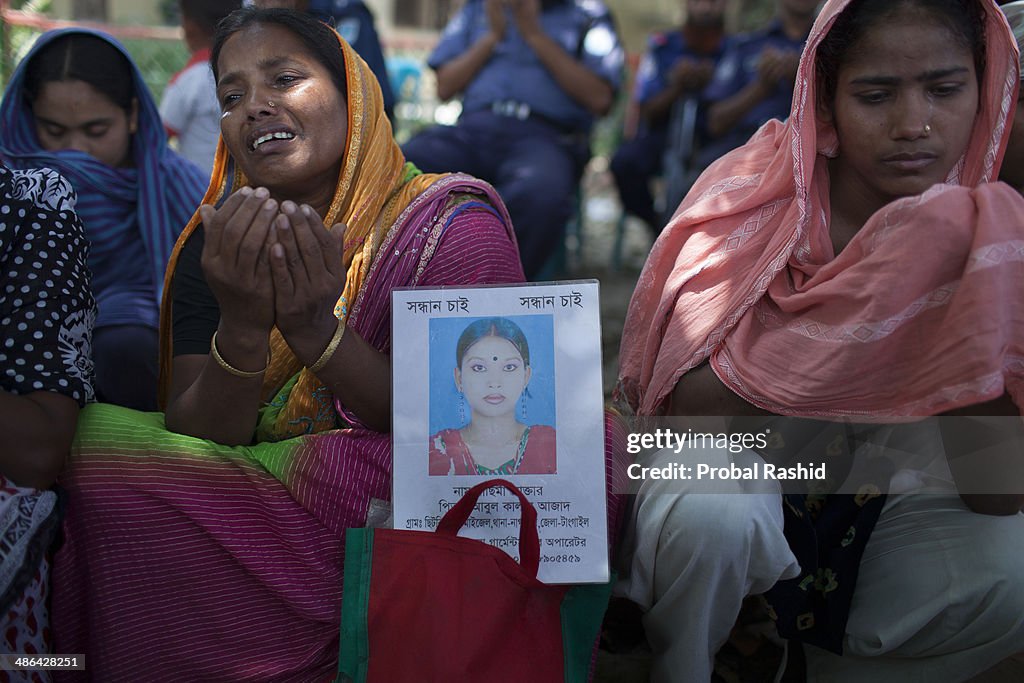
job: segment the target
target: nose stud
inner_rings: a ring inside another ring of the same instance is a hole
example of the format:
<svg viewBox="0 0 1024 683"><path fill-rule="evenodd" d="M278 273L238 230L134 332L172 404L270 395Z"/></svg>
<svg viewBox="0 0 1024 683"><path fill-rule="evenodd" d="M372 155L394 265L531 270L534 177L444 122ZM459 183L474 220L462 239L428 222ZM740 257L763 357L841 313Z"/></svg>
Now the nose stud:
<svg viewBox="0 0 1024 683"><path fill-rule="evenodd" d="M272 109L276 106L274 102L270 100L268 100L267 105L268 103L268 107ZM930 127L926 126L926 130L930 129L928 128Z"/></svg>
<svg viewBox="0 0 1024 683"><path fill-rule="evenodd" d="M923 132L925 135L929 135L932 131L932 129L931 125L926 123L923 128Z"/></svg>

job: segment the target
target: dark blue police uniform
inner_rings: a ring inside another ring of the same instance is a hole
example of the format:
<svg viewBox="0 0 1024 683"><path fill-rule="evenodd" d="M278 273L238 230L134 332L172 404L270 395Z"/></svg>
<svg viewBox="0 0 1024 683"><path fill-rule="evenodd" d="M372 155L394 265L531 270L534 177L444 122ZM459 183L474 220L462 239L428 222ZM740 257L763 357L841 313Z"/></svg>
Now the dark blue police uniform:
<svg viewBox="0 0 1024 683"><path fill-rule="evenodd" d="M707 105L730 98L758 78L758 69L760 57L765 48L772 47L779 50L801 52L806 38L792 39L785 32L780 20L776 19L767 27L759 31L737 37L724 53L704 94ZM773 119L783 120L789 115L794 89L794 82L780 82L772 94L754 107L726 134L709 142L702 150L701 161L705 165L744 143L767 121Z"/></svg>
<svg viewBox="0 0 1024 683"><path fill-rule="evenodd" d="M493 183L507 205L515 227L524 270L529 279L535 276L558 246L571 211L571 199L589 152L588 139L594 116L564 92L518 32L513 17L509 14L504 38L464 92L462 114L455 126L436 126L417 135L402 147L407 159L426 172L462 171ZM617 88L621 79L624 55L608 10L599 0L558 0L544 3L540 20L545 32L585 66ZM469 0L448 25L427 63L436 70L468 49L490 30L484 0Z"/></svg>
<svg viewBox="0 0 1024 683"><path fill-rule="evenodd" d="M393 120L393 112L395 100L388 75L380 41L375 28L373 15L362 0L311 0L309 4L309 12L335 27L338 32L353 48L367 64L377 78L382 91L385 110L389 118Z"/></svg>
<svg viewBox="0 0 1024 683"><path fill-rule="evenodd" d="M634 139L622 143L612 159L611 168L624 208L654 227L658 222L649 185L651 178L661 170L664 154L669 143L668 134L669 118L650 127L642 121ZM678 30L655 33L648 39L648 46L637 73L633 99L637 104L644 104L669 87L669 78L673 67L682 59L704 60L710 59L716 62L720 59L728 42L724 38L713 53L697 53L687 42L682 31Z"/></svg>

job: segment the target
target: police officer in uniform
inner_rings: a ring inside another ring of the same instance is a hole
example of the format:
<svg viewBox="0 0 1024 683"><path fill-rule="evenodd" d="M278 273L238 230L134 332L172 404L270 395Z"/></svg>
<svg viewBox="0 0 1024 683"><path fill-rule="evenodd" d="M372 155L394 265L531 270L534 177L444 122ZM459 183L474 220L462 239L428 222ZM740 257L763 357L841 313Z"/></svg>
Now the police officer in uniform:
<svg viewBox="0 0 1024 683"><path fill-rule="evenodd" d="M789 114L800 55L816 15L819 0L777 0L777 16L765 29L737 37L724 54L704 94L709 103L707 118L708 137L714 140L702 150L701 161L705 166L727 152L745 143L762 124L773 118L785 119Z"/></svg>
<svg viewBox="0 0 1024 683"><path fill-rule="evenodd" d="M686 23L675 30L656 32L649 37L647 49L637 73L633 97L640 113L640 123L635 137L622 143L612 159L611 168L625 210L643 220L652 228L661 228L648 182L661 168L664 154L669 143L669 119L681 99L692 97L699 100L702 90L706 87L725 48L724 19L727 0L684 0ZM676 207L665 207L670 211Z"/></svg>
<svg viewBox="0 0 1024 683"><path fill-rule="evenodd" d="M427 63L436 71L439 97L444 101L461 93L464 107L456 125L431 127L410 140L402 147L408 159L427 172L464 171L492 183L507 203L516 231L526 277L534 278L560 243L571 211L572 196L589 153L589 132L594 118L609 112L621 79L624 55L608 9L598 0L469 0L449 23Z"/></svg>

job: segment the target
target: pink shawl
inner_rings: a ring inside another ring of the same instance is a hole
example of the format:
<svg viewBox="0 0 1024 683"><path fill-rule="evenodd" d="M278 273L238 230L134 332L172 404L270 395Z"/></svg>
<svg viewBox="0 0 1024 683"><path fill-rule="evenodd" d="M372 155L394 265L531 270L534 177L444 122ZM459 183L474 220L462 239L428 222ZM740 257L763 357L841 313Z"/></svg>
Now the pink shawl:
<svg viewBox="0 0 1024 683"><path fill-rule="evenodd" d="M987 65L980 86L980 105L968 148L945 184L891 203L874 214L837 258L829 237L828 156L836 156L838 145L834 127L816 118L815 55L819 44L850 0L829 0L817 19L801 59L789 121L769 121L742 147L715 162L696 183L653 248L631 300L622 343L619 394L637 414L662 414L669 395L682 374L709 359L715 373L729 388L754 405L779 414L817 416L925 416L998 397L1008 390L1018 407L1024 404L1024 201L1007 185L994 182L1006 143L1018 86L1017 47L994 1L980 0L986 13Z"/></svg>

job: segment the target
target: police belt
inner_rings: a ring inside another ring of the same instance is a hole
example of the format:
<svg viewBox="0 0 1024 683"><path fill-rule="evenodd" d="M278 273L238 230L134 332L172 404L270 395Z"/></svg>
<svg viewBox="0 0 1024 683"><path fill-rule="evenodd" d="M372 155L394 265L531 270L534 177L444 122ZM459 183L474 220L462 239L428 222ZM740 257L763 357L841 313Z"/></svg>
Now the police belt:
<svg viewBox="0 0 1024 683"><path fill-rule="evenodd" d="M563 123L532 110L529 104L512 100L494 101L490 108L491 112L499 116L525 121L530 120L542 123L552 128L563 135L573 135L583 132L577 126Z"/></svg>

